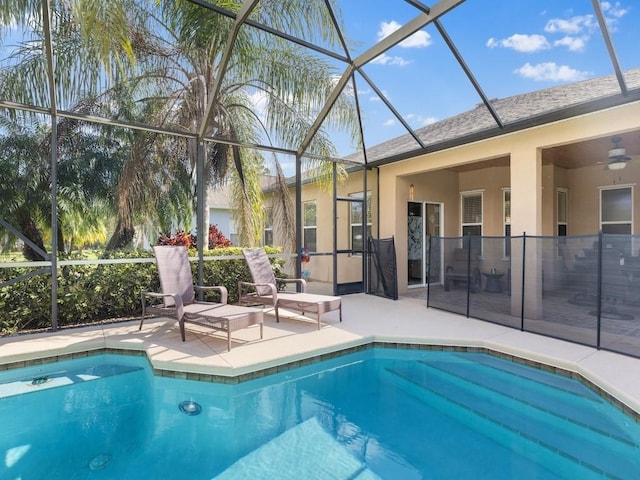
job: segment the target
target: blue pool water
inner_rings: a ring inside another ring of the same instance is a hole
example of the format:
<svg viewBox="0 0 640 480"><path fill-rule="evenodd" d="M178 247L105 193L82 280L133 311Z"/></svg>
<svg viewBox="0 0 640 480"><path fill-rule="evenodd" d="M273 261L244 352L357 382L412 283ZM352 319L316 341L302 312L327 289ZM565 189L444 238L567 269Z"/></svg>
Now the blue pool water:
<svg viewBox="0 0 640 480"><path fill-rule="evenodd" d="M541 479L640 478L640 425L580 382L485 354L374 348L240 384L230 385L153 377L145 358L107 354L0 373L0 480L69 479L289 479Z"/></svg>

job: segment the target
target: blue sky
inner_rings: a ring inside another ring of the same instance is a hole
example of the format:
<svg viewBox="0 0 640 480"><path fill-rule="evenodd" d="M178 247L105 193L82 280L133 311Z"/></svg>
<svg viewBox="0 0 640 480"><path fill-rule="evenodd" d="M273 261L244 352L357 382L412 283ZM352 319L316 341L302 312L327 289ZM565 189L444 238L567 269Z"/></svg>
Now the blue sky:
<svg viewBox="0 0 640 480"><path fill-rule="evenodd" d="M442 18L441 22L489 98L502 98L521 93L613 73L613 69L590 0L468 0ZM472 108L481 101L435 27L430 25L364 67L365 72L412 127L417 128ZM378 41L418 15L419 11L404 1L372 0L341 0L340 4L345 22L346 35L359 45L351 51L354 57L365 51ZM601 2L623 70L640 66L640 1L625 0L618 2ZM365 139L369 147L407 132L364 80L357 77L357 87L365 119ZM342 155L352 152L350 143L341 138L338 146Z"/></svg>
<svg viewBox="0 0 640 480"><path fill-rule="evenodd" d="M490 98L500 98L613 73L613 69L590 0L467 0L441 18L441 22L486 94ZM416 129L475 107L481 100L435 27L430 25L365 65L364 71L412 128ZM345 33L351 45L351 56L355 58L401 26L419 15L420 11L404 0L336 0L342 11ZM640 0L601 1L622 69L640 68ZM372 88L360 75L356 74L358 97L363 115L366 145L370 147L406 133L405 129ZM354 146L342 132L330 132L340 157L354 152ZM293 159L283 158L281 162L288 173L292 173ZM336 75L341 75L347 66L335 60ZM260 112L260 99L256 97L256 110ZM8 54L1 46L2 58Z"/></svg>

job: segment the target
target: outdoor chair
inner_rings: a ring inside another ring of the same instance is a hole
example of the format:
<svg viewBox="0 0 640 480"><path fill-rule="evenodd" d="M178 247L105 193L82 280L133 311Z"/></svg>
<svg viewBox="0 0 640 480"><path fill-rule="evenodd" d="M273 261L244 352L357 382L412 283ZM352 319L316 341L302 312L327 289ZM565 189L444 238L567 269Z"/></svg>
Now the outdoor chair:
<svg viewBox="0 0 640 480"><path fill-rule="evenodd" d="M179 323L182 340L185 341L185 328L183 324L187 321L227 333L227 350L231 350L231 332L251 326L256 324L260 326L260 338L263 339L263 313L261 309L227 304L228 292L225 286L197 286L193 284L193 279L186 246L154 246L154 253L160 281L161 293L146 291L141 292L142 310L142 316L139 329L141 329L147 313L152 313L176 317ZM205 291L218 291L220 295L220 303L195 301L196 290Z"/></svg>
<svg viewBox="0 0 640 480"><path fill-rule="evenodd" d="M243 254L252 276L253 282L239 282L239 297L241 303L250 304L259 304L263 306L271 306L275 311L276 321L279 322L279 308L301 312L302 315L311 314L317 314L318 330L321 325L321 315L330 311L339 310L339 319L342 323L342 313L341 298L333 296L305 293L306 283L305 279L292 279L276 278L268 257L264 249L244 249ZM300 287L301 293L282 291L277 290L279 284L285 285L289 283L294 283Z"/></svg>
<svg viewBox="0 0 640 480"><path fill-rule="evenodd" d="M451 261L447 266L445 270L444 288L447 292L454 286L462 284L466 286L468 282L472 293L478 292L481 287L481 276L478 264L478 256L472 252L470 258L468 258L468 250L464 248L455 248L452 254Z"/></svg>

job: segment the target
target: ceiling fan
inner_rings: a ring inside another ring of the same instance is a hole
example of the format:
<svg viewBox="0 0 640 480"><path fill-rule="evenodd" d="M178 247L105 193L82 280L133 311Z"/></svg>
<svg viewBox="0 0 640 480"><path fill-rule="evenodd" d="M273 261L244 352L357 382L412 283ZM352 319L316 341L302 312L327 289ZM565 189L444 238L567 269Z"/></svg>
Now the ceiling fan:
<svg viewBox="0 0 640 480"><path fill-rule="evenodd" d="M628 161L632 160L632 157L640 157L640 155L627 155L626 149L620 146L620 142L622 141L621 137L617 136L612 137L612 141L614 145L608 152L608 162L606 166L608 170L620 170L626 167Z"/></svg>

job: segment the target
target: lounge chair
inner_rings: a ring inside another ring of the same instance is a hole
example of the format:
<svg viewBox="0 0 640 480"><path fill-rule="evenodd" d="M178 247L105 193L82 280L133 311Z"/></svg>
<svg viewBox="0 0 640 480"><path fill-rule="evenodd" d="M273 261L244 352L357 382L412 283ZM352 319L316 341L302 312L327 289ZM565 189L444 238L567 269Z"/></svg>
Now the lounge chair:
<svg viewBox="0 0 640 480"><path fill-rule="evenodd" d="M277 322L279 322L279 307L305 314L309 313L317 315L318 330L321 326L320 319L322 314L335 310L339 310L339 318L342 323L341 297L305 293L306 283L305 279L290 279L276 278L267 255L263 249L244 249L243 254L247 263L252 276L253 282L239 282L239 297L241 303L250 304L259 304L265 306L270 306L274 308ZM278 291L278 285L284 285L288 283L294 283L300 286L301 293Z"/></svg>
<svg viewBox="0 0 640 480"><path fill-rule="evenodd" d="M231 350L231 332L253 325L260 324L260 338L263 339L263 313L261 309L227 304L228 292L225 286L194 286L187 250L184 246L155 246L154 252L160 280L161 293L146 291L141 292L142 310L142 317L139 329L142 328L146 313L152 313L176 317L179 322L182 340L185 341L185 329L184 324L186 321L227 332L227 349ZM221 297L220 303L210 302L200 302L195 300L195 290L210 291L218 291Z"/></svg>

